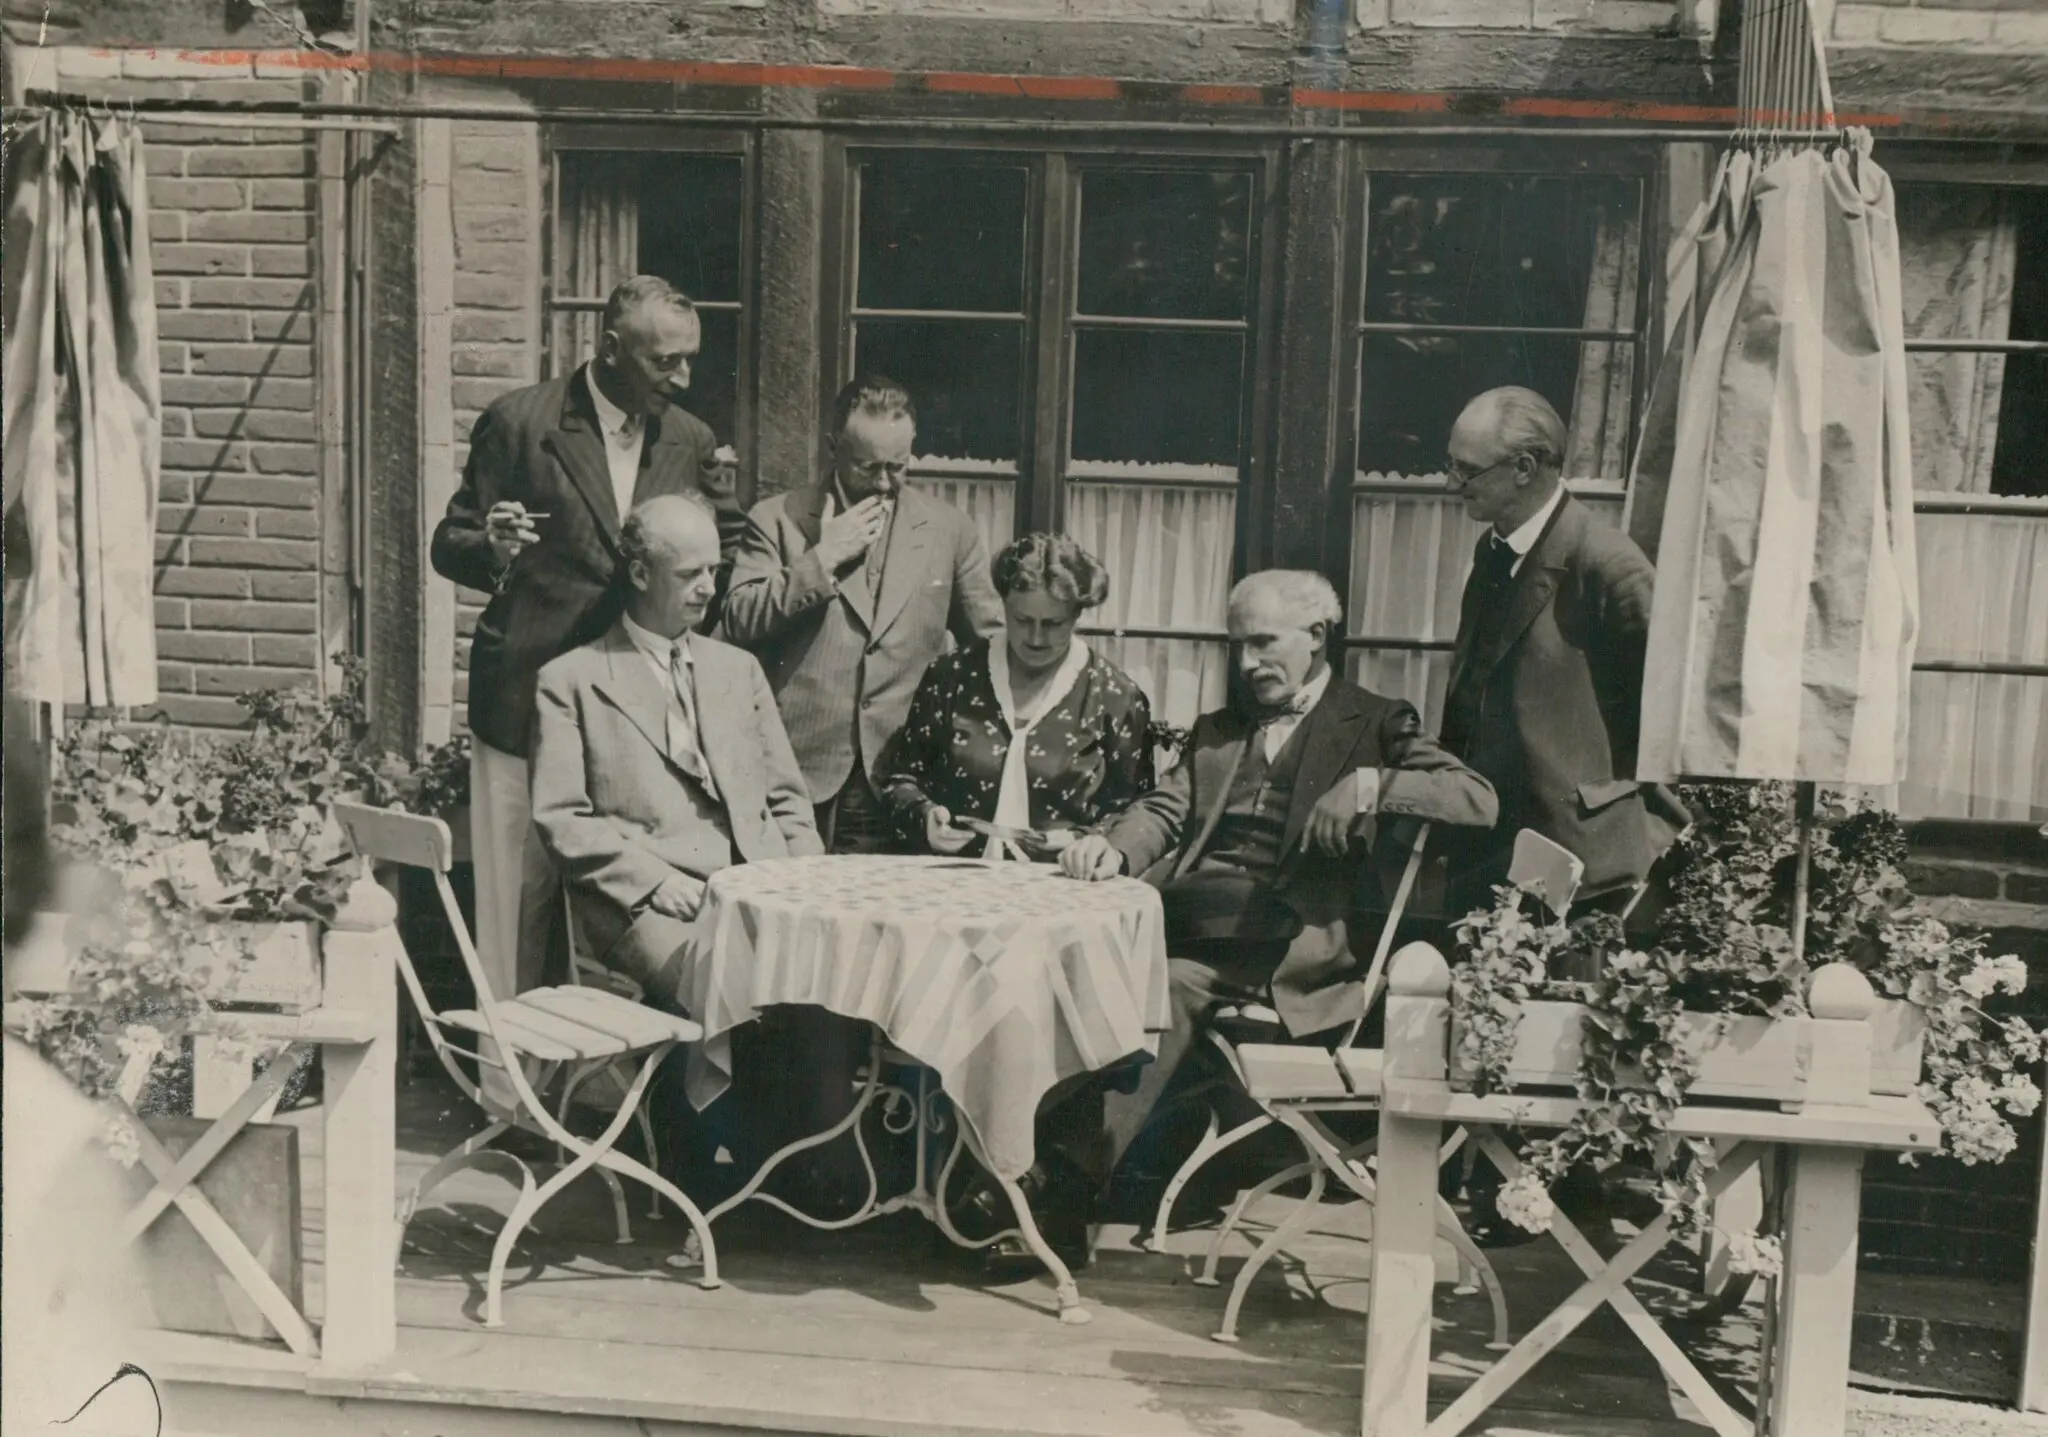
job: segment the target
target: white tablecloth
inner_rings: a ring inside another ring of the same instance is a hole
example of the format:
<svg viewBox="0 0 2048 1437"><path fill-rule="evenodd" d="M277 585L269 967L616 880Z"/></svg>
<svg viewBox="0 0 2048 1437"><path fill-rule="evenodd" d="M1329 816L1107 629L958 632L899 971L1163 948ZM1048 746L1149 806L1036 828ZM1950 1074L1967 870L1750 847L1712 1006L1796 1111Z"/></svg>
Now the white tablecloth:
<svg viewBox="0 0 2048 1437"><path fill-rule="evenodd" d="M772 1004L810 1004L877 1025L894 1045L933 1070L997 1173L1014 1178L1028 1170L1034 1158L1033 1125L1038 1102L1054 1083L1153 1050L1169 1019L1162 909L1155 889L1129 878L1090 884L1066 878L1050 865L958 859L828 855L729 867L713 877L687 963L682 995L707 1037L692 1054L687 1091L701 1109L731 1083L730 1032Z"/></svg>

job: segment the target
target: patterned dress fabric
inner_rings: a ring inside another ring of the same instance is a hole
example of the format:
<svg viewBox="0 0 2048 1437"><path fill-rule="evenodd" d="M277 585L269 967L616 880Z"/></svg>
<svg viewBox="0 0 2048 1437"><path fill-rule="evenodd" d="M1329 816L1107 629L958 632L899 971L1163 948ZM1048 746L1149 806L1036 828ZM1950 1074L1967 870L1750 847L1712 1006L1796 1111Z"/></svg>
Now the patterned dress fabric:
<svg viewBox="0 0 2048 1437"><path fill-rule="evenodd" d="M923 812L931 803L946 807L953 816L995 820L1002 772L1012 738L990 677L988 639L937 659L927 672L913 700L905 727L889 751L880 787L902 833L921 842ZM1119 667L1093 653L1071 691L1031 727L1025 769L1032 828L1090 830L1138 797L1150 785L1146 736L1151 710L1145 694Z"/></svg>
<svg viewBox="0 0 2048 1437"><path fill-rule="evenodd" d="M1034 1120L1041 1098L1061 1081L1155 1049L1169 1018L1163 912L1157 889L1133 879L1078 883L1048 865L956 858L839 855L746 863L713 874L694 942L685 950L681 1000L705 1029L705 1041L691 1051L685 1091L701 1110L731 1082L730 1033L772 1004L807 1004L876 1025L892 1044L933 1070L994 1171L1015 1179L1035 1160Z"/></svg>

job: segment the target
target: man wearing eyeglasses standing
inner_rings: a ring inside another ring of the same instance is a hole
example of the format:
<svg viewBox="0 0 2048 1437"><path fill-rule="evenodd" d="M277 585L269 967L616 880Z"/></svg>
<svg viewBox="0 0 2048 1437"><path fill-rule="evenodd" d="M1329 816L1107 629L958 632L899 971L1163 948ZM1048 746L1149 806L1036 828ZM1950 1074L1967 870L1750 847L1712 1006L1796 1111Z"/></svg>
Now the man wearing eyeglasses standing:
<svg viewBox="0 0 2048 1437"><path fill-rule="evenodd" d="M752 510L735 561L723 624L724 636L755 653L766 671L815 804L820 834L833 852L877 851L891 836L872 779L886 743L902 728L923 670L941 653L948 632L962 644L1001 631L1004 611L991 581L986 548L967 514L906 484L915 438L915 410L910 394L894 380L873 376L854 380L838 395L831 422L831 470L822 483L766 499Z"/></svg>
<svg viewBox="0 0 2048 1437"><path fill-rule="evenodd" d="M1577 906L1622 906L1675 835L1682 812L1669 794L1634 781L1645 645L1654 580L1651 563L1626 535L1596 520L1562 485L1566 428L1548 400L1526 388L1504 387L1485 392L1466 405L1448 441L1450 484L1469 517L1487 524L1464 593L1441 734L1443 744L1491 782L1500 801L1500 822L1491 832L1460 833L1452 857L1452 913L1488 904L1492 886L1505 881L1516 834L1527 827L1575 854L1586 866Z"/></svg>
<svg viewBox="0 0 2048 1437"><path fill-rule="evenodd" d="M893 836L873 779L888 743L904 725L920 678L951 636L963 644L1002 630L1004 609L992 583L985 545L967 514L906 484L915 441L915 406L906 388L891 379L873 375L852 381L837 396L830 422L830 468L822 481L763 501L752 509L735 560L721 634L756 655L766 673L816 812L816 825L828 852L880 852ZM848 1112L863 1036L859 1026L818 1009L791 1007L773 1016L756 1070L780 1092L763 1099L758 1111L783 1113L788 1136L829 1129ZM818 1213L848 1210L865 1187L849 1140L808 1154L809 1165L789 1174L799 1205Z"/></svg>

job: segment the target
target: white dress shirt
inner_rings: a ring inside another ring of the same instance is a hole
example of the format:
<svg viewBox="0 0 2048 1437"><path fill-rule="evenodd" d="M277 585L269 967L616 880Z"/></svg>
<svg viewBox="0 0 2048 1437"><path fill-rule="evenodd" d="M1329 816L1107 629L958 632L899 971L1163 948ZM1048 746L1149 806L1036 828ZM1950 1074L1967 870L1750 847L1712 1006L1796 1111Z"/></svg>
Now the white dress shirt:
<svg viewBox="0 0 2048 1437"><path fill-rule="evenodd" d="M1510 577L1518 573L1524 561L1541 536L1551 517L1565 497L1565 489L1561 480L1542 508L1528 520L1505 537L1504 541L1516 554L1509 570Z"/></svg>
<svg viewBox="0 0 2048 1437"><path fill-rule="evenodd" d="M621 521L631 509L639 471L646 430L643 417L626 413L606 398L596 381L590 363L583 367L584 382L592 398L605 444L607 463L618 513Z"/></svg>
<svg viewBox="0 0 2048 1437"><path fill-rule="evenodd" d="M674 666L679 664L687 674L694 674L693 659L685 636L670 640L635 623L629 616L620 616L629 639L654 670L663 693L668 696L666 733L669 753L683 762L684 769L697 774L712 797L718 796L703 755L703 751L694 695L687 680L680 687Z"/></svg>
<svg viewBox="0 0 2048 1437"><path fill-rule="evenodd" d="M1326 666L1322 673L1302 686L1286 713L1263 724L1260 731L1261 746L1268 762L1272 762L1307 715L1323 699L1334 671ZM1357 771L1359 785L1358 812L1362 817L1376 811L1380 787L1380 775L1376 769L1362 768Z"/></svg>

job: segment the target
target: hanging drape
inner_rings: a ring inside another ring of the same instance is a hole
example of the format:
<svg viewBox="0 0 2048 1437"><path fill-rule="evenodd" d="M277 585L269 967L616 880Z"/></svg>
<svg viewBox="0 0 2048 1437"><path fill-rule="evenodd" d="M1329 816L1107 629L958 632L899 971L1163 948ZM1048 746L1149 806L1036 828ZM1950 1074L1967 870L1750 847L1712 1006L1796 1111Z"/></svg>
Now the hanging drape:
<svg viewBox="0 0 2048 1437"><path fill-rule="evenodd" d="M2015 221L2004 190L1917 186L1901 189L1898 206L1905 332L1916 339L2005 341L2009 336L2017 249ZM1983 493L1990 491L2006 361L2003 355L1988 353L1919 353L1909 362L1909 402L1919 490Z"/></svg>
<svg viewBox="0 0 2048 1437"><path fill-rule="evenodd" d="M161 438L157 331L141 131L133 118L53 112L13 137L8 148L9 190L4 239L6 262L4 421L7 548L5 660L22 698L39 703L137 706L157 701L153 566Z"/></svg>
<svg viewBox="0 0 2048 1437"><path fill-rule="evenodd" d="M1776 777L1885 787L1904 770L1918 599L1897 231L1890 178L1870 160L1867 135L1830 153L1790 152L1759 166L1742 150L1725 159L1691 242L1720 261L1693 297L1688 351L1675 412L1653 408L1650 423L1674 422L1673 433L1643 442L1635 486L1662 494L1657 589L1649 638L1638 777Z"/></svg>
<svg viewBox="0 0 2048 1437"><path fill-rule="evenodd" d="M1448 643L1455 638L1463 586L1481 526L1465 517L1459 500L1426 491L1412 495L1382 492L1361 492L1353 502L1350 589L1346 607L1351 634ZM1617 523L1630 427L1636 345L1598 340L1581 344L1571 403L1565 411L1569 437L1564 472L1568 479L1611 481L1613 493L1596 490L1586 496L1587 507L1600 519ZM1582 324L1587 329L1632 330L1636 325L1641 236L1641 209L1633 203L1602 205L1595 224ZM1349 675L1374 691L1414 702L1432 730L1440 719L1449 666L1447 651L1357 648L1352 650ZM1431 484L1441 476L1371 473L1358 476L1372 485Z"/></svg>
<svg viewBox="0 0 2048 1437"><path fill-rule="evenodd" d="M562 167L559 242L563 248L558 268L558 294L565 298L604 299L619 283L637 273L639 236L639 193L646 167L643 157L633 155L586 156L580 164ZM595 353L602 328L601 311L563 311L558 318L554 352L568 364Z"/></svg>

